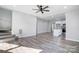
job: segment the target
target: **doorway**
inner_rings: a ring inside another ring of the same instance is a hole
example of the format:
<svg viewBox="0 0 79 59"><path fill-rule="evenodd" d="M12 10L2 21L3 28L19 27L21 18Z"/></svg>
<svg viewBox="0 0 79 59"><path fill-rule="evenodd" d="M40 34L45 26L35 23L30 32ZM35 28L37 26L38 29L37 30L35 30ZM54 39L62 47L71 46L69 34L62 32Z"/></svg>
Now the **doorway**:
<svg viewBox="0 0 79 59"><path fill-rule="evenodd" d="M53 30L53 35L57 37L62 35L67 36L65 35L66 33L66 21L65 14L58 14L60 15L55 15L54 18L54 24L53 22L54 26L53 24L54 29Z"/></svg>

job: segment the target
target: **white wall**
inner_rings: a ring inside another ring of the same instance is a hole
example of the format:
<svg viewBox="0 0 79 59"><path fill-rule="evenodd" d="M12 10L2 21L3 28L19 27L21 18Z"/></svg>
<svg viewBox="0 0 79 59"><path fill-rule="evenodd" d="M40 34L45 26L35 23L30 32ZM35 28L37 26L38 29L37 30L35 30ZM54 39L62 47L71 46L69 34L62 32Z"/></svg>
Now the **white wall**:
<svg viewBox="0 0 79 59"><path fill-rule="evenodd" d="M79 41L79 10L77 10L70 12L66 13L66 36L67 40Z"/></svg>
<svg viewBox="0 0 79 59"><path fill-rule="evenodd" d="M49 21L48 24L48 32L52 32L53 28L52 23L53 25L52 21Z"/></svg>
<svg viewBox="0 0 79 59"><path fill-rule="evenodd" d="M19 36L25 37L29 36L36 35L36 17L26 14L20 12L14 11L13 10L12 17L12 34L15 34ZM22 34L20 36L19 32L19 29L22 29Z"/></svg>
<svg viewBox="0 0 79 59"><path fill-rule="evenodd" d="M49 22L41 19L39 18L37 18L37 33L42 33L49 32Z"/></svg>
<svg viewBox="0 0 79 59"><path fill-rule="evenodd" d="M9 10L5 10L7 9L0 8L0 30L10 30L11 26L12 16L12 12Z"/></svg>

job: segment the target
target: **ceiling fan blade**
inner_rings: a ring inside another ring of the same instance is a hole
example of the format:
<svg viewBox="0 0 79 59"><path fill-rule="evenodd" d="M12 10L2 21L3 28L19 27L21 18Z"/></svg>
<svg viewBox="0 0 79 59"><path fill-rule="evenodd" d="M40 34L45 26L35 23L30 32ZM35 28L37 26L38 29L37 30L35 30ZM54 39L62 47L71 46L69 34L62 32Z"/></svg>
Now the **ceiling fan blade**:
<svg viewBox="0 0 79 59"><path fill-rule="evenodd" d="M40 10L40 5L38 5L37 6Z"/></svg>
<svg viewBox="0 0 79 59"><path fill-rule="evenodd" d="M37 9L31 9L34 10L39 10Z"/></svg>
<svg viewBox="0 0 79 59"><path fill-rule="evenodd" d="M48 8L48 6L46 6L42 9L44 9Z"/></svg>
<svg viewBox="0 0 79 59"><path fill-rule="evenodd" d="M49 12L51 10L45 10L43 11Z"/></svg>
<svg viewBox="0 0 79 59"><path fill-rule="evenodd" d="M35 12L37 13L41 11L39 10L37 11Z"/></svg>
<svg viewBox="0 0 79 59"><path fill-rule="evenodd" d="M37 9L31 9L34 10L39 10Z"/></svg>

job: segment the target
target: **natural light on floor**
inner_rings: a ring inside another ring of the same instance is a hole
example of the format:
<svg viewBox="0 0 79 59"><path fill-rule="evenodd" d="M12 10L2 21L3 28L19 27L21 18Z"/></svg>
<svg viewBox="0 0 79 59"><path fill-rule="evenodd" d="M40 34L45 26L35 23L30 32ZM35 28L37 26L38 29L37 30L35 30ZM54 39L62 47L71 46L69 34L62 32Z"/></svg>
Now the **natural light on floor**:
<svg viewBox="0 0 79 59"><path fill-rule="evenodd" d="M13 44L5 43L0 43L0 50L8 50L8 52L17 53L38 53L42 51L43 50L38 49L30 48L17 45Z"/></svg>

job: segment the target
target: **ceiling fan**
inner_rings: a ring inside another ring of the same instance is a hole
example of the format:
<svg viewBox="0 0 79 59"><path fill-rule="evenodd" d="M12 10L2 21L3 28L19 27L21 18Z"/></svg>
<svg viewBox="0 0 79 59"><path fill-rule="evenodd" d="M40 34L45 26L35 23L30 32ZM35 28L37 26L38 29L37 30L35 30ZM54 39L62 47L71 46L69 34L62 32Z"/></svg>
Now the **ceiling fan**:
<svg viewBox="0 0 79 59"><path fill-rule="evenodd" d="M49 8L48 6L38 5L37 6L38 9L32 9L37 11L36 12L36 13L41 12L43 15L44 12L48 12L50 11L46 9Z"/></svg>

